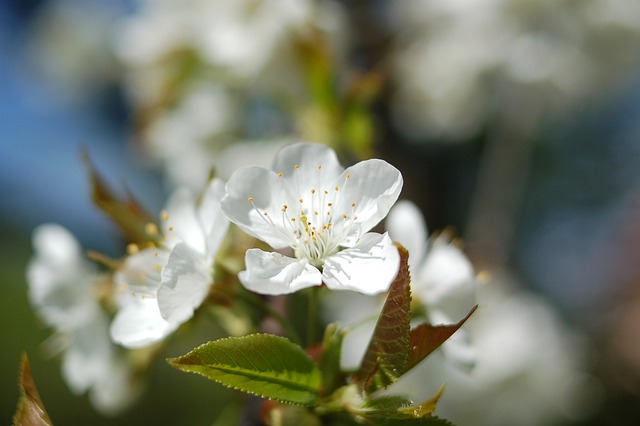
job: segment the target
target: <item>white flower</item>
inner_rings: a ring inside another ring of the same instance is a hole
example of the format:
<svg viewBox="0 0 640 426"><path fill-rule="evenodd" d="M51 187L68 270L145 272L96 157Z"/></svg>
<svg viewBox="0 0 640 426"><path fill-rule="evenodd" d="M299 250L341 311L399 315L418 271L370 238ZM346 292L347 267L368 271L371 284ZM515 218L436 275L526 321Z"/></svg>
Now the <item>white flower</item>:
<svg viewBox="0 0 640 426"><path fill-rule="evenodd" d="M213 179L199 204L189 190L179 189L173 194L163 214L163 224L165 239L163 247L146 249L128 257L122 269L117 272L114 277L118 291L119 310L111 326L111 336L115 341L129 348L143 347L163 339L193 316L194 310L199 307L207 294L212 280L214 258L228 228L228 222L221 212L219 202L224 193L224 184L220 179Z"/></svg>
<svg viewBox="0 0 640 426"><path fill-rule="evenodd" d="M411 274L411 286L412 294L425 308L428 321L433 324L455 324L466 316L476 303L477 284L473 267L462 251L450 242L444 233L426 240L427 228L420 210L410 201L399 201L391 211L386 222L387 229L392 238L405 246L409 252L409 259ZM444 343L442 348L448 358L459 366L470 368L475 364L475 350L470 341L468 331L463 327Z"/></svg>
<svg viewBox="0 0 640 426"><path fill-rule="evenodd" d="M404 246L409 252L412 297L426 310L426 318L418 318L418 322L427 321L432 324L454 324L464 318L476 303L476 281L472 267L465 255L442 235L427 240L427 228L420 210L410 201L399 201L392 208L386 221L386 227L391 238ZM354 369L358 368L375 327L375 321L382 307L382 300L355 294L345 294L338 297L329 295L324 299L323 309L328 322L337 321L352 327L344 341L341 360L341 365L346 369ZM474 347L471 343L465 326L444 343L442 347L446 360L464 370L468 370L474 365L476 356Z"/></svg>
<svg viewBox="0 0 640 426"><path fill-rule="evenodd" d="M51 342L56 345L53 349L62 354L62 374L70 389L77 395L88 391L93 405L104 414L114 414L132 403L138 390L132 380L131 366L117 354L117 348L110 342L108 334L108 319L96 299L96 286L101 278L89 262L84 259L79 244L67 230L56 224L45 224L35 229L33 236L35 255L27 267L30 301L43 321L54 329L55 335ZM118 374L112 374L115 367Z"/></svg>
<svg viewBox="0 0 640 426"><path fill-rule="evenodd" d="M250 248L245 255L246 270L239 274L240 281L247 289L264 294L288 294L303 288L324 284L335 290L352 290L366 294L374 294L386 291L397 272L399 261L398 252L388 235L367 232L383 219L396 200L402 188L402 177L399 171L385 161L374 159L361 162L345 170L340 165L334 152L326 146L306 143L298 143L283 148L276 157L271 170L260 167L246 167L235 172L227 184L227 194L222 201L222 209L229 219L246 232L266 242L275 249L292 248L294 257Z"/></svg>
<svg viewBox="0 0 640 426"><path fill-rule="evenodd" d="M562 322L557 312L542 298L525 292L514 290L519 285L503 274L494 274L495 278L479 289L480 307L469 322L469 330L476 344L477 362L472 372L467 373L453 367L442 354L434 353L412 371L390 386L389 393L409 394L414 400L423 400L430 397L442 383L446 383L447 391L437 406L439 414L457 424L471 424L475 426L492 426L496 425L527 426L564 424L568 420L576 421L589 416L598 405L601 391L595 381L587 373L585 341Z"/></svg>

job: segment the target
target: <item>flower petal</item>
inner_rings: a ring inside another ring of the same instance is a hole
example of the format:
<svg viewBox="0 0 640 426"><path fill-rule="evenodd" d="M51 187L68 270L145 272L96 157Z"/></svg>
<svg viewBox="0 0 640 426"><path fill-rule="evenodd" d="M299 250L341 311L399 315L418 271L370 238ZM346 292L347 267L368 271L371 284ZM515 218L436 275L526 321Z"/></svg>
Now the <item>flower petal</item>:
<svg viewBox="0 0 640 426"><path fill-rule="evenodd" d="M343 211L335 211L336 214L347 216L355 228L355 232L350 235L354 240L371 229L385 217L397 199L401 191L403 183L402 176L398 169L383 160L375 159L360 162L349 168L335 181L335 187L339 188L334 205L338 206Z"/></svg>
<svg viewBox="0 0 640 426"><path fill-rule="evenodd" d="M287 191L284 181L271 171L260 167L245 167L235 172L229 180L226 186L227 193L221 202L222 210L229 220L235 223L245 232L268 243L272 247L277 249L289 246L288 236L284 232L282 204L287 202L291 203L293 198Z"/></svg>
<svg viewBox="0 0 640 426"><path fill-rule="evenodd" d="M206 240L207 254L215 255L227 232L229 224L228 220L224 215L221 209L220 202L226 193L224 181L216 178L211 181L204 194L198 209L198 216L201 224L206 235Z"/></svg>
<svg viewBox="0 0 640 426"><path fill-rule="evenodd" d="M173 248L166 264L161 273L162 280L157 296L159 309L163 318L173 324L180 324L192 317L195 309L200 306L207 294L211 283L212 266L203 255L195 250L185 243L179 243Z"/></svg>
<svg viewBox="0 0 640 426"><path fill-rule="evenodd" d="M205 237L196 210L196 199L189 189L185 188L178 188L170 197L167 203L166 211L167 215L167 220L163 222L164 234L166 237L165 245L170 248L183 241L202 253L205 253Z"/></svg>
<svg viewBox="0 0 640 426"><path fill-rule="evenodd" d="M454 323L463 318L476 303L476 283L473 268L470 262L458 248L448 242L446 237L442 236L434 240L424 263L416 275L413 288L414 292L429 309L430 313L434 314L438 312L439 317L431 320Z"/></svg>
<svg viewBox="0 0 640 426"><path fill-rule="evenodd" d="M161 281L161 276L160 272L162 268L167 263L170 251L162 248L150 248L131 255L127 257L122 267L114 275L114 281L116 285L117 295L130 297L132 293L139 297L142 296L155 298Z"/></svg>
<svg viewBox="0 0 640 426"><path fill-rule="evenodd" d="M371 295L383 292L387 290L398 272L400 257L397 249L387 234L367 233L361 237L354 247L343 250L326 260L323 266L322 280L331 290L353 290L365 294Z"/></svg>
<svg viewBox="0 0 640 426"><path fill-rule="evenodd" d="M46 224L35 228L33 235L33 244L35 251L35 255L28 265L26 273L29 286L29 299L41 318L47 325L66 330L76 327L77 323L93 315L99 308L94 297L93 282L95 278L94 270L89 263L82 258L80 245L69 231L57 224Z"/></svg>
<svg viewBox="0 0 640 426"><path fill-rule="evenodd" d="M283 174L283 178L295 188L296 181L310 185L314 185L319 176L326 176L327 181L330 182L342 173L344 169L340 164L334 151L325 145L301 142L289 145L282 148L276 155L272 168L274 172ZM320 190L319 184L317 190Z"/></svg>
<svg viewBox="0 0 640 426"><path fill-rule="evenodd" d="M422 213L416 205L409 201L405 200L401 200L394 205L389 214L386 220L386 228L392 240L400 243L409 251L409 263L412 270L423 261L427 247L427 227Z"/></svg>
<svg viewBox="0 0 640 426"><path fill-rule="evenodd" d="M111 324L110 333L113 341L127 348L139 348L144 347L161 340L170 334L177 328L179 324L169 323L161 316L157 300L153 298L130 297L127 305L120 308Z"/></svg>
<svg viewBox="0 0 640 426"><path fill-rule="evenodd" d="M293 293L303 288L320 285L322 281L320 271L305 260L298 260L276 253L268 253L258 249L251 249L246 252L245 258L246 270L239 274L240 281L249 290L262 294L276 295Z"/></svg>
<svg viewBox="0 0 640 426"><path fill-rule="evenodd" d="M113 355L112 346L108 338L108 324L106 315L101 311L96 311L93 316L83 319L77 323L78 327L68 333L69 340L62 359L62 374L71 391L77 394L83 393L92 387L105 371L109 358Z"/></svg>

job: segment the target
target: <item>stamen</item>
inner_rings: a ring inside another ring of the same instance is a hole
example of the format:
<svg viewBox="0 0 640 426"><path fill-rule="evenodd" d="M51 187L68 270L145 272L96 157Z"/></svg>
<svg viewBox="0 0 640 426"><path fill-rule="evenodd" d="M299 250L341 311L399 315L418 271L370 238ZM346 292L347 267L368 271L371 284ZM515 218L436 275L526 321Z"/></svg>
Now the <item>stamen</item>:
<svg viewBox="0 0 640 426"><path fill-rule="evenodd" d="M283 173L281 172L277 174L278 177L282 177L283 175Z"/></svg>
<svg viewBox="0 0 640 426"><path fill-rule="evenodd" d="M127 253L130 255L132 255L139 252L139 248L137 244L133 243L131 243L127 245Z"/></svg>
<svg viewBox="0 0 640 426"><path fill-rule="evenodd" d="M169 219L169 216L167 211L166 210L162 210L160 214L161 220L166 221Z"/></svg>
<svg viewBox="0 0 640 426"><path fill-rule="evenodd" d="M146 234L150 236L154 236L158 235L158 228L156 224L152 223L147 223L145 226L145 230Z"/></svg>

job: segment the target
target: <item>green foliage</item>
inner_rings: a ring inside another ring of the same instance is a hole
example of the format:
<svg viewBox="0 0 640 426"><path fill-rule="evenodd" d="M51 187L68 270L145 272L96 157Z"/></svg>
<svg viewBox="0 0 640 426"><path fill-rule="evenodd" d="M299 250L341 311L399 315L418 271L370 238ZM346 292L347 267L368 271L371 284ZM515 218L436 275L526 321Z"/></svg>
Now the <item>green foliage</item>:
<svg viewBox="0 0 640 426"><path fill-rule="evenodd" d="M410 350L407 362L402 373L403 374L415 366L441 345L458 330L477 309L477 305L470 310L467 316L457 323L452 325L432 325L425 322L412 330L410 336Z"/></svg>
<svg viewBox="0 0 640 426"><path fill-rule="evenodd" d="M266 334L253 334L241 337L231 337L209 342L180 357L168 359L170 364L180 370L199 374L229 387L284 403L300 405L314 405L317 401L321 383L321 372L310 357L298 346L283 337Z"/></svg>
<svg viewBox="0 0 640 426"><path fill-rule="evenodd" d="M319 364L322 376L322 393L329 394L336 390L342 378L340 366L340 360L342 344L344 339L344 331L339 328L337 324L329 324L325 331L322 347L322 352Z"/></svg>
<svg viewBox="0 0 640 426"><path fill-rule="evenodd" d="M387 386L397 380L403 372L404 367L407 363L410 346L410 325L411 313L410 304L411 300L410 285L410 277L408 263L408 251L403 247L397 244L401 259L398 273L390 288L389 293L379 317L373 334L359 370L356 375L356 379L366 392L370 393Z"/></svg>
<svg viewBox="0 0 640 426"><path fill-rule="evenodd" d="M18 386L20 395L16 412L13 419L13 426L51 426L52 423L45 409L38 392L34 381L31 372L30 364L27 355L23 353L20 365L20 370Z"/></svg>
<svg viewBox="0 0 640 426"><path fill-rule="evenodd" d="M408 418L404 419L386 418L378 418L369 424L373 426L454 426L454 424L448 421L435 416L420 418Z"/></svg>

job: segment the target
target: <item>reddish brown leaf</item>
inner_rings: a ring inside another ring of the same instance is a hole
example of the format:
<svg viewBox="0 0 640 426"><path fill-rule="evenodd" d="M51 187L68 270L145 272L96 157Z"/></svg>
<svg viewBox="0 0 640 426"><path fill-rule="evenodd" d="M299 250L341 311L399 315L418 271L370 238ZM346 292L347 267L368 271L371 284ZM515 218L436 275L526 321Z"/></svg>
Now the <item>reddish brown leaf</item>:
<svg viewBox="0 0 640 426"><path fill-rule="evenodd" d="M470 311L465 318L455 324L449 325L433 325L426 323L420 325L412 330L410 334L410 350L406 366L403 373L409 370L425 358L436 349L457 331L467 320L477 308L477 304Z"/></svg>
<svg viewBox="0 0 640 426"><path fill-rule="evenodd" d="M83 157L88 169L92 193L91 194L93 202L109 217L115 222L128 241L143 245L158 241L160 237L157 226L152 218L135 199L130 193L123 199L118 197L98 173L90 159L88 154L85 150Z"/></svg>
<svg viewBox="0 0 640 426"><path fill-rule="evenodd" d="M31 373L30 364L27 355L23 354L21 359L19 379L19 386L20 396L16 412L13 419L13 426L51 426L52 423L45 409L38 392Z"/></svg>
<svg viewBox="0 0 640 426"><path fill-rule="evenodd" d="M363 387L365 391L370 392L383 388L397 380L408 360L411 310L410 276L408 264L408 251L396 242L401 258L398 273L390 288L389 292L363 360L361 367L356 375L356 379Z"/></svg>

